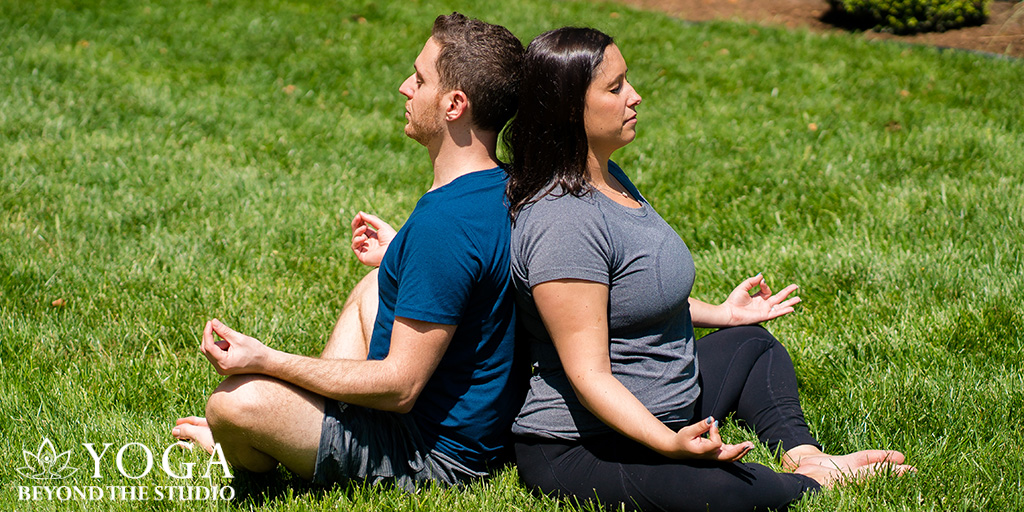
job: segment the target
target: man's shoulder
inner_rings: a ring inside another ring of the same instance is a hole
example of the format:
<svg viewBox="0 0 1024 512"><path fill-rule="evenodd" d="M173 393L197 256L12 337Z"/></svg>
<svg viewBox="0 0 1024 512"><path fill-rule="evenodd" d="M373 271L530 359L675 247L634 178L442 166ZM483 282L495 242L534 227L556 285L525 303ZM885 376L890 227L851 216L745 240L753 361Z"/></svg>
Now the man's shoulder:
<svg viewBox="0 0 1024 512"><path fill-rule="evenodd" d="M431 234L446 233L451 236L460 231L469 236L477 237L495 235L499 236L510 228L507 204L504 194L505 182L503 171L499 175L495 170L474 172L461 177L445 186L427 193L419 202L406 224L410 229L410 233Z"/></svg>

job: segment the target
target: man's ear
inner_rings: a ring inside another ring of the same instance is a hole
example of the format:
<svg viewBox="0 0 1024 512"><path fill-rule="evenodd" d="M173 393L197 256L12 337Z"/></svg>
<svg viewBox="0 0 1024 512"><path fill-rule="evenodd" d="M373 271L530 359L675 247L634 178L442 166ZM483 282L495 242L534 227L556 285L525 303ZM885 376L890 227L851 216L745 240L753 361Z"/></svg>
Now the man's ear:
<svg viewBox="0 0 1024 512"><path fill-rule="evenodd" d="M469 106L469 102L468 98L464 92L456 89L451 91L445 95L442 103L446 122L452 122L459 119L468 112Z"/></svg>

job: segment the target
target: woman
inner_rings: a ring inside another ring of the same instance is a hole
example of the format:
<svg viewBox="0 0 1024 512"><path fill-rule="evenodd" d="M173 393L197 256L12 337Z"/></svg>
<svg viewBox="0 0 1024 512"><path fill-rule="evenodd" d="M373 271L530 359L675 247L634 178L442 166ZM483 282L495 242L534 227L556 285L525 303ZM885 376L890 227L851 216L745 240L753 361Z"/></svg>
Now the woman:
<svg viewBox="0 0 1024 512"><path fill-rule="evenodd" d="M689 297L696 270L687 247L609 157L634 139L640 97L627 80L625 60L610 37L593 29L563 28L537 36L526 52L520 110L505 136L512 158L507 192L514 221L512 259L519 308L520 338L529 344L534 371L528 396L513 428L521 480L539 491L647 510L743 510L784 508L805 493L855 475L869 473L884 465L898 473L911 469L898 451L869 450L838 457L825 454L811 435L801 412L793 367L787 352L766 330L753 325L789 313L798 302L793 285L773 295L760 274L739 285L722 305L711 305ZM753 443L724 444L718 433L718 420L729 414L754 429L760 440L781 454L788 473L776 473L763 465L738 463ZM695 342L693 326L725 328Z"/></svg>

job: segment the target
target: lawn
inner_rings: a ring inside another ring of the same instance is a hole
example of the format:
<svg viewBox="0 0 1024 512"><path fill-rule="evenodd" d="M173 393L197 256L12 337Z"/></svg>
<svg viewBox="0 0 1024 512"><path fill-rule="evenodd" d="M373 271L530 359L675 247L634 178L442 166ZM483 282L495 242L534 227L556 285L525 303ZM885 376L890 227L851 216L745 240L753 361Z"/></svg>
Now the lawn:
<svg viewBox="0 0 1024 512"><path fill-rule="evenodd" d="M507 26L524 40L563 24L594 25L616 36L643 102L637 141L615 156L648 198L689 244L698 266L695 296L715 303L743 278L763 271L774 287L797 282L804 301L797 313L768 324L794 357L808 422L827 450L842 452L875 447L900 449L919 470L914 476L860 483L802 500L795 510L1018 510L1024 508L1024 336L1024 65L1020 61L732 23L692 24L611 4L531 0L520 2L211 0L197 1L38 0L0 2L0 447L0 508L7 510L575 510L571 504L531 496L508 468L492 480L459 490L428 489L417 495L361 487L311 489L282 471L271 479L227 478L204 455L168 452L174 474L195 462L193 477L177 479L160 468L174 418L202 412L205 398L220 380L197 349L201 327L212 315L280 349L317 355L350 289L365 272L348 250L348 221L363 209L400 225L431 182L426 151L402 135L404 99L397 93L436 16L456 10ZM51 467L63 480L31 480L20 470L46 439L70 457ZM31 486L76 487L104 494L100 500L25 495ZM235 500L167 498L212 487L230 486ZM96 465L84 443L111 446ZM775 464L762 445L747 460ZM750 439L749 433L727 424L730 439Z"/></svg>

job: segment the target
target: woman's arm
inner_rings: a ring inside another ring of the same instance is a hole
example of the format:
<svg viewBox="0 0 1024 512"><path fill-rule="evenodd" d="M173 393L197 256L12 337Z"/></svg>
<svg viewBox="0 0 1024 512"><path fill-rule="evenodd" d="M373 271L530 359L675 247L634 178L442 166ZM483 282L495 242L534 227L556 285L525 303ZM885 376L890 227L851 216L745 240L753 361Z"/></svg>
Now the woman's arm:
<svg viewBox="0 0 1024 512"><path fill-rule="evenodd" d="M554 344L567 376L580 402L599 419L617 431L668 457L677 458L702 458L729 461L738 460L752 447L752 443L733 445L723 444L719 435L716 422L710 418L674 432L649 412L639 400L615 378L611 371L607 310L609 290L607 285L584 280L563 279L539 284L532 289L537 308ZM706 433L710 434L708 438L701 437Z"/></svg>
<svg viewBox="0 0 1024 512"><path fill-rule="evenodd" d="M799 288L796 284L792 284L773 296L761 273L744 281L731 292L725 302L717 306L706 303L692 297L688 298L692 322L697 327L717 328L755 324L767 321L792 312L801 299L795 296L790 298L788 297ZM750 291L758 287L758 292L751 297Z"/></svg>

